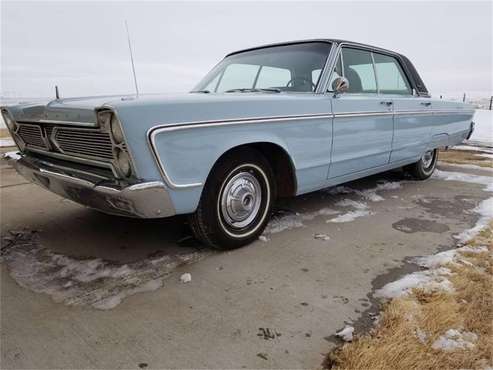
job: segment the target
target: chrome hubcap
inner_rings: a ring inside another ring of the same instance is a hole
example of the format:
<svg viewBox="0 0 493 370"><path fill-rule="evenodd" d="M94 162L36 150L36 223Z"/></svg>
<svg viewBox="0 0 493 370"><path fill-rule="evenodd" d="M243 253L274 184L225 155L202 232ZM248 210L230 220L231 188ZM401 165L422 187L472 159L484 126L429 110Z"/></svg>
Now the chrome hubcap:
<svg viewBox="0 0 493 370"><path fill-rule="evenodd" d="M434 152L435 151L431 150L426 152L425 153L421 159L423 164L424 168L427 169L432 165Z"/></svg>
<svg viewBox="0 0 493 370"><path fill-rule="evenodd" d="M225 221L229 226L236 228L242 228L250 224L256 217L260 208L262 195L260 183L255 176L248 172L240 172L231 178L225 185L221 196L220 203L222 214Z"/></svg>

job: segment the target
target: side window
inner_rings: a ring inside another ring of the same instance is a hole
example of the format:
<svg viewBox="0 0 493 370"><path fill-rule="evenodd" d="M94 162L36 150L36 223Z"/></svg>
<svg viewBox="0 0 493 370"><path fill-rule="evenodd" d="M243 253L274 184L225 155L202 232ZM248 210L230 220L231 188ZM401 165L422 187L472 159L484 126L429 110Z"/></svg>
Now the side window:
<svg viewBox="0 0 493 370"><path fill-rule="evenodd" d="M376 70L379 88L379 92L385 94L401 94L408 95L412 94L411 88L407 79L398 61L393 57L385 55L374 53L375 68Z"/></svg>
<svg viewBox="0 0 493 370"><path fill-rule="evenodd" d="M341 57L339 56L333 72L331 76L328 88L328 90L332 91L332 85L334 80L337 78L342 76L342 68Z"/></svg>
<svg viewBox="0 0 493 370"><path fill-rule="evenodd" d="M255 88L266 88L281 87L285 87L291 79L291 74L290 70L282 68L271 67L267 66L262 66L256 83Z"/></svg>
<svg viewBox="0 0 493 370"><path fill-rule="evenodd" d="M349 86L348 93L377 93L376 80L371 53L367 51L347 48L342 48L344 75L349 80Z"/></svg>
<svg viewBox="0 0 493 370"><path fill-rule="evenodd" d="M217 88L217 92L223 92L231 89L246 88L252 88L260 66L256 65L246 64L230 64L225 70L222 77L218 87Z"/></svg>

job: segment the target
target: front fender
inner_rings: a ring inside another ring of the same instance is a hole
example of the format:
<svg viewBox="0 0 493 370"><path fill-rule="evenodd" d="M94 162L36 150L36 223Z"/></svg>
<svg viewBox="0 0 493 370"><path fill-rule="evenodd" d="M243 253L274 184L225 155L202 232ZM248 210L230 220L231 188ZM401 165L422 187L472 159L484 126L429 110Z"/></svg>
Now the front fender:
<svg viewBox="0 0 493 370"><path fill-rule="evenodd" d="M289 153L287 145L276 133L257 130L252 130L251 124L229 126L217 125L212 126L204 125L189 126L189 125L165 127L154 129L149 132L149 143L159 167L164 180L171 189L178 189L200 187L204 184L214 164L224 153L233 148L242 145L259 142L266 142L278 145Z"/></svg>

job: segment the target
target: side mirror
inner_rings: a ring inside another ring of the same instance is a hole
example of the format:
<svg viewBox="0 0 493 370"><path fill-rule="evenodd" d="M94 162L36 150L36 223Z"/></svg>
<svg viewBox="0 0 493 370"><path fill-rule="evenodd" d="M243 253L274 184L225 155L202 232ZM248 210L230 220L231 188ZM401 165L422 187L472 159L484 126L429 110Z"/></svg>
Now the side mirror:
<svg viewBox="0 0 493 370"><path fill-rule="evenodd" d="M335 95L344 93L348 91L349 86L349 82L347 78L343 77L338 77L333 81L332 86L332 90L334 91Z"/></svg>

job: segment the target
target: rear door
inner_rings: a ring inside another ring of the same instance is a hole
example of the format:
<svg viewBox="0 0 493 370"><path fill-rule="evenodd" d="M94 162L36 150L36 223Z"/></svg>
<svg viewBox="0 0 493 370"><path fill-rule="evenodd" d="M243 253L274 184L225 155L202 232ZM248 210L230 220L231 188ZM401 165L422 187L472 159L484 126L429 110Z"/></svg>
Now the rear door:
<svg viewBox="0 0 493 370"><path fill-rule="evenodd" d="M426 149L429 143L431 136L432 105L431 99L427 98L414 96L410 82L403 70L398 59L391 55L375 52L373 53L380 95L388 99L392 99L394 106L394 135L390 162L398 162L420 157Z"/></svg>
<svg viewBox="0 0 493 370"><path fill-rule="evenodd" d="M391 98L382 97L377 94L377 83L371 51L347 47L343 47L333 75L343 75L349 80L349 88L348 92L337 96L332 99L332 104L334 116L333 127L333 145L332 158L328 177L333 178L353 174L388 164L391 150L393 133L393 103Z"/></svg>

